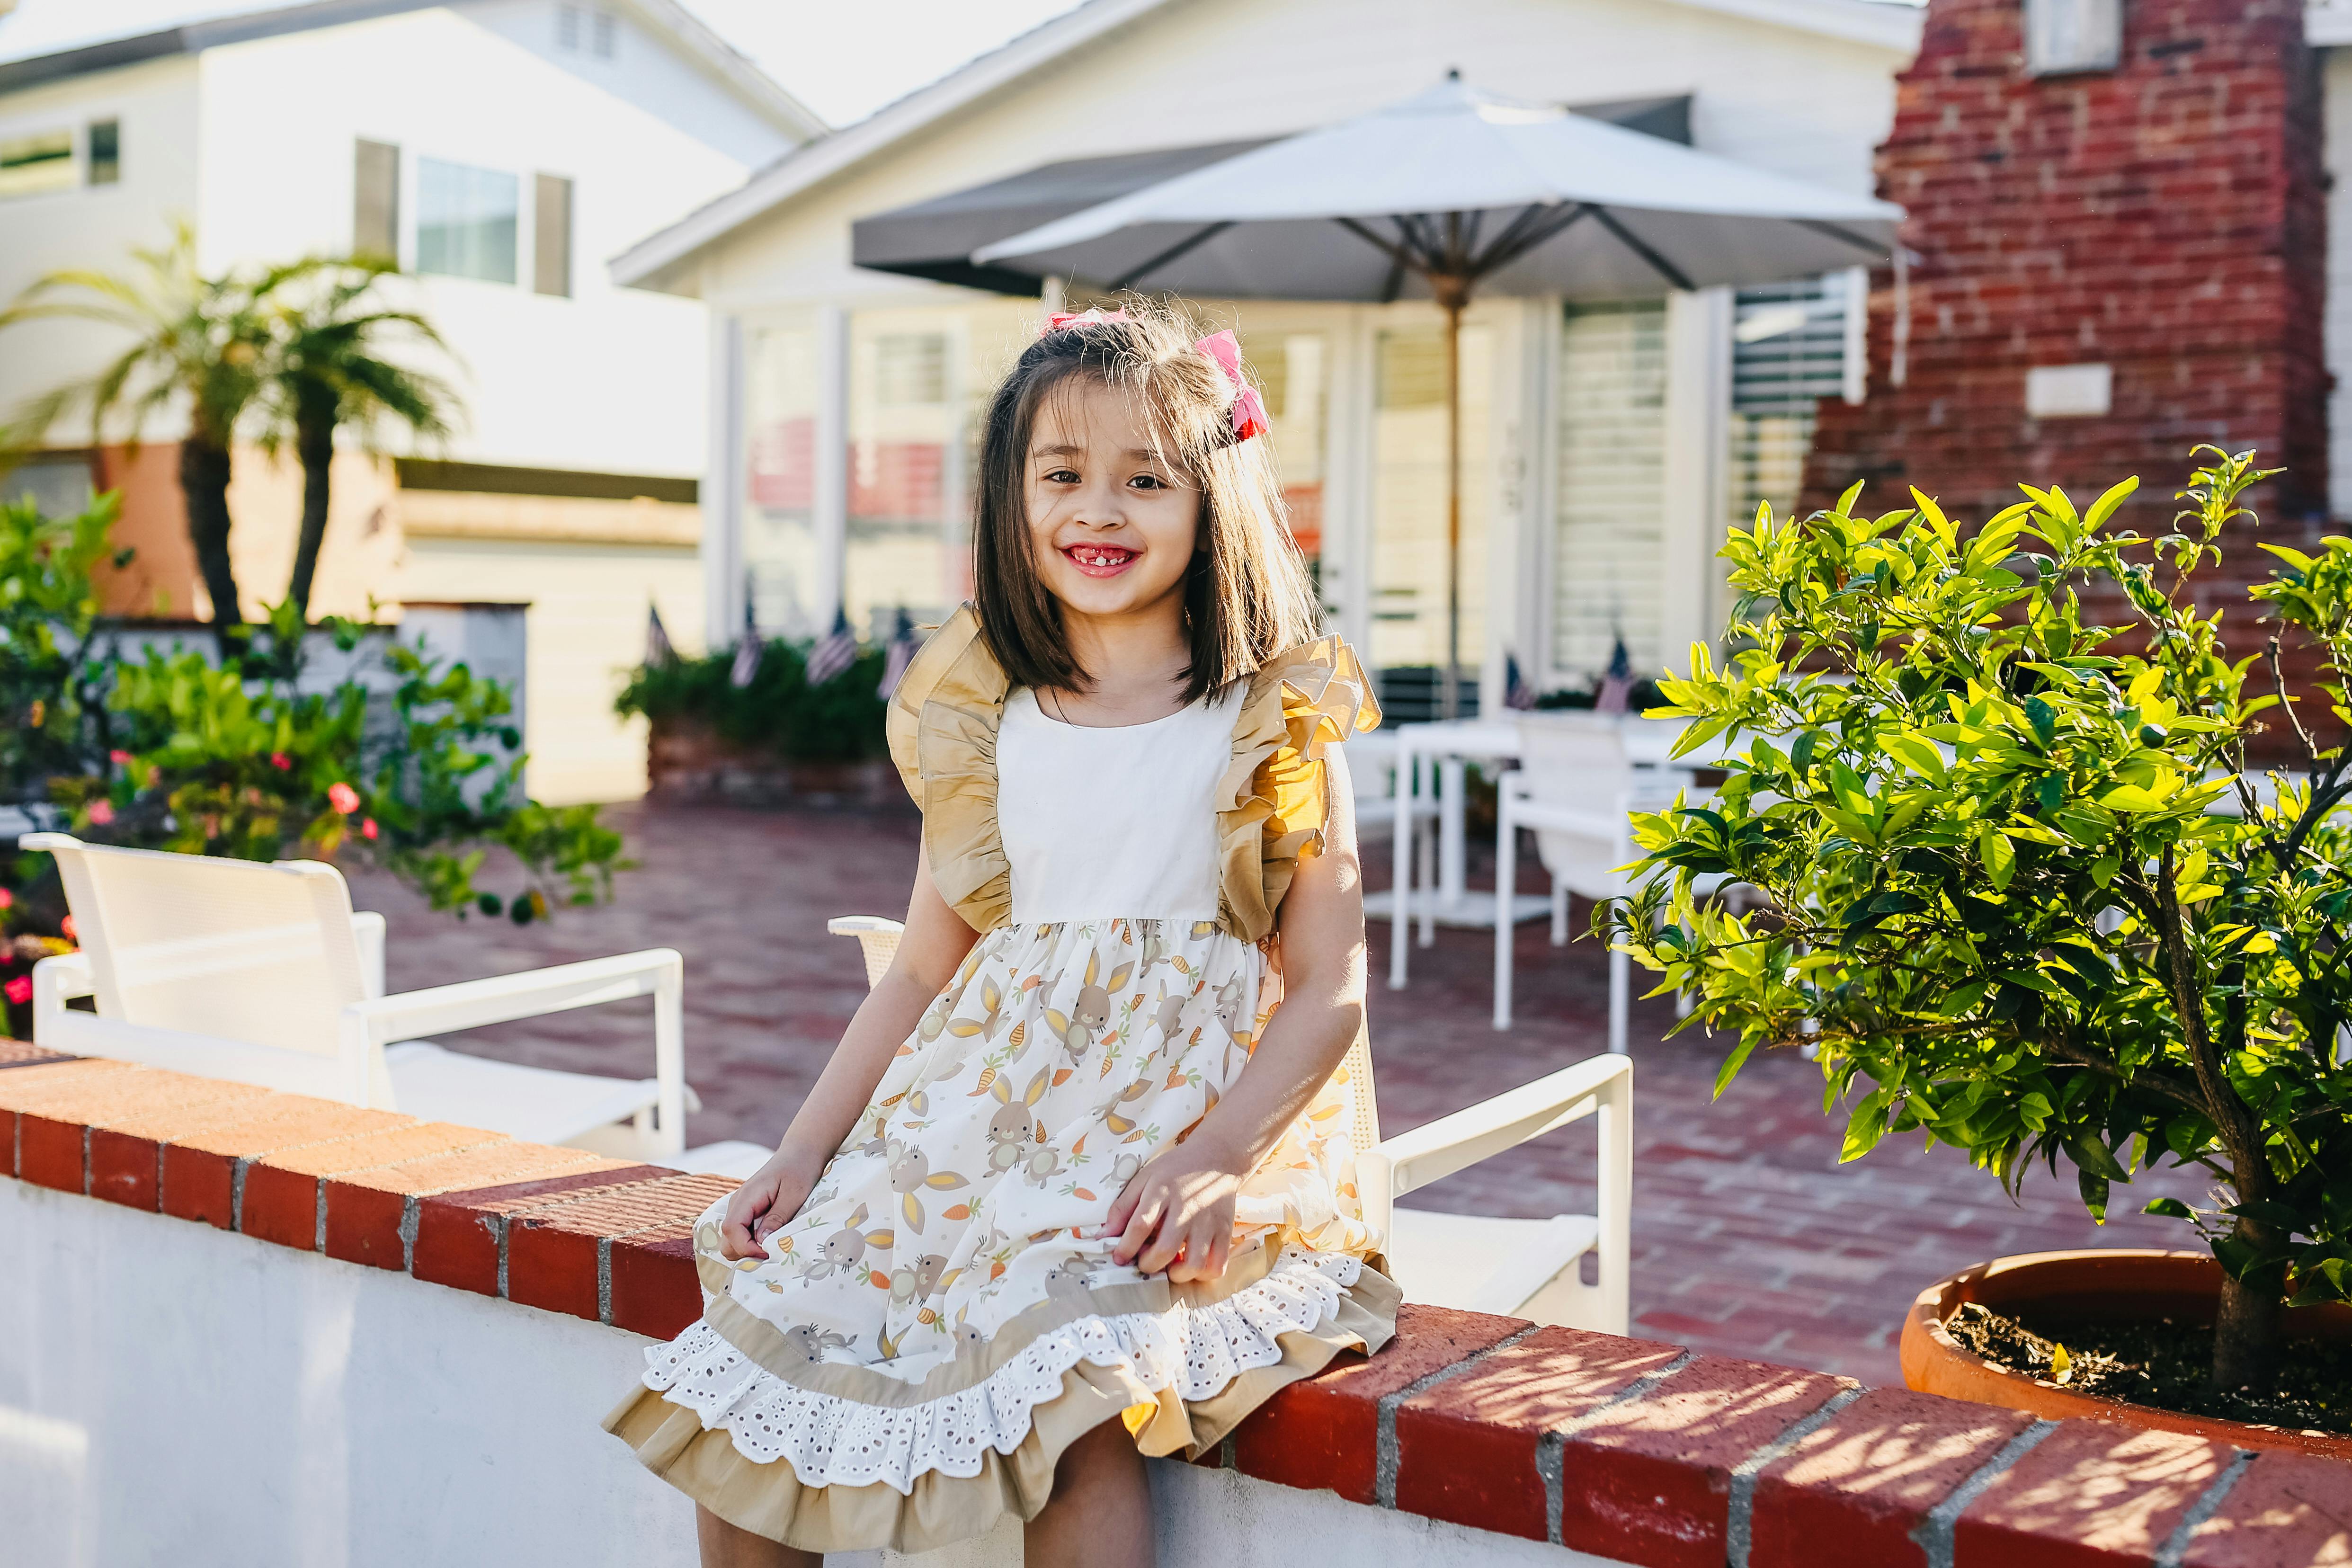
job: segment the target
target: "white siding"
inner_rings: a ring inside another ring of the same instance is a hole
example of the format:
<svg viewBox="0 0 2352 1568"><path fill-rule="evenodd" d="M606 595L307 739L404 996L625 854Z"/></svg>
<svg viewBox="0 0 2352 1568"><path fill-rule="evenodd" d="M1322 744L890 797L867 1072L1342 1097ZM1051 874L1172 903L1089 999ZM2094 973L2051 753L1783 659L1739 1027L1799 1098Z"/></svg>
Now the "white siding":
<svg viewBox="0 0 2352 1568"><path fill-rule="evenodd" d="M552 805L635 799L646 787L645 721L619 719L611 706L627 668L643 657L648 605L658 605L666 627L682 651L695 653L702 647L702 585L695 551L685 547L536 542L486 539L411 538L395 583L404 600L528 603L525 745L530 754L526 781L533 797Z"/></svg>
<svg viewBox="0 0 2352 1568"><path fill-rule="evenodd" d="M404 259L413 261L416 163L425 156L516 174L527 193L534 171L574 179L574 298L532 294L527 203L517 286L434 277L415 285L422 307L468 370L471 425L448 455L491 463L637 473L692 475L704 467L705 329L694 304L612 287L600 262L639 235L740 181L744 165L652 114L456 12L434 9L217 48L203 54L204 249L210 265L346 249L352 242L353 142L362 137L400 147Z"/></svg>
<svg viewBox="0 0 2352 1568"><path fill-rule="evenodd" d="M46 272L75 267L121 267L131 246L163 244L170 216L194 217L198 205L197 72L195 60L178 58L0 95L0 140L66 126L73 130L80 157L90 121L112 118L121 121L121 181L0 200L0 306ZM24 400L71 377L93 372L124 341L76 322L16 326L0 334L0 421ZM52 439L78 444L86 438L87 422L59 427Z"/></svg>

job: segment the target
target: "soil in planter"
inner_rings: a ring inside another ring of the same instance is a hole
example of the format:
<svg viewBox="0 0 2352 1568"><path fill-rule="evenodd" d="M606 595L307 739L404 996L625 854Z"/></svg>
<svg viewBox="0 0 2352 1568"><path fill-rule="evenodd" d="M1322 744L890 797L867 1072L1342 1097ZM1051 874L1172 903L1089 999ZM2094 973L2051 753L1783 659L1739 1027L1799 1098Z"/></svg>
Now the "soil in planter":
<svg viewBox="0 0 2352 1568"><path fill-rule="evenodd" d="M1989 1362L2074 1392L2177 1412L2286 1428L2352 1435L2352 1342L2291 1342L2284 1352L2278 1387L2266 1394L2248 1389L2215 1394L2205 1387L2214 1339L2211 1326L2162 1320L2133 1322L2059 1321L2003 1314L1969 1301L1945 1326L1958 1343Z"/></svg>

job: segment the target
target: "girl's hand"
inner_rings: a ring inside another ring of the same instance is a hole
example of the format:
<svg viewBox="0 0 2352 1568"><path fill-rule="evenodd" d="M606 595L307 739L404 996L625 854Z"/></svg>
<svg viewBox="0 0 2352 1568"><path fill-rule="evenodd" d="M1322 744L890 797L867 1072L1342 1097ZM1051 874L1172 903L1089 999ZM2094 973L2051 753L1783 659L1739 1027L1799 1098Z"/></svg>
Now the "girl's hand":
<svg viewBox="0 0 2352 1568"><path fill-rule="evenodd" d="M1099 1234L1118 1236L1112 1258L1120 1264L1131 1263L1148 1275L1164 1271L1171 1283L1213 1280L1223 1276L1228 1261L1238 1189L1247 1173L1233 1153L1211 1138L1198 1133L1146 1163L1122 1190Z"/></svg>
<svg viewBox="0 0 2352 1568"><path fill-rule="evenodd" d="M721 1227L721 1256L730 1261L769 1256L763 1244L766 1237L790 1222L805 1202L824 1167L822 1160L812 1162L788 1143L738 1189L729 1200Z"/></svg>

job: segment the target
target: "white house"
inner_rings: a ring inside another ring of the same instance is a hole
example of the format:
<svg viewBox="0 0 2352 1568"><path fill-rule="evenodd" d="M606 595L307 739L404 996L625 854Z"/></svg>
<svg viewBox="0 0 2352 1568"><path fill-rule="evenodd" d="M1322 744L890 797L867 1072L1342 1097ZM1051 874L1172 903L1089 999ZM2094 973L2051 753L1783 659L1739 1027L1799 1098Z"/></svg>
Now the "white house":
<svg viewBox="0 0 2352 1568"><path fill-rule="evenodd" d="M862 629L881 627L898 606L934 613L966 593L969 450L978 399L1039 324L1039 301L1013 283L919 254L922 231L992 216L1003 237L1202 160L1216 146L1283 135L1402 99L1457 68L1469 84L1509 97L1577 106L1738 161L1864 194L1893 111L1895 74L1918 46L1917 9L1867 0L1093 0L859 123L812 143L619 257L618 282L711 305L714 419L702 492L711 620L806 631L844 605ZM1818 396L1862 394L1858 273L1730 295L1720 289L1587 310L1556 300L1484 299L1465 327L1465 650L1483 650L1485 697L1496 700L1507 655L1549 687L1590 682L1622 633L1639 668L1654 670L1718 623L1713 550L1727 520L1793 497ZM1239 330L1266 392L1295 523L1341 627L1388 676L1389 707L1404 717L1429 704L1444 637L1442 381L1437 314L1430 306L1201 301Z"/></svg>
<svg viewBox="0 0 2352 1568"><path fill-rule="evenodd" d="M671 0L25 0L0 17L0 301L55 268L124 268L131 247L163 244L175 218L193 223L207 269L359 249L392 252L415 276L408 300L435 323L460 360L470 421L450 447L379 469L356 453L341 460L314 609L364 613L371 597L390 604L527 602L531 785L546 800L618 799L643 788L643 735L611 714L617 669L638 656L650 600L684 646L702 641L696 498L707 447L708 330L700 305L614 285L604 260L824 132L823 123ZM203 609L173 484L168 427L134 458L118 449L81 451L87 426L58 426L55 450L9 481L65 500L88 481L127 488L125 537L141 553L114 595L122 607L184 615ZM248 613L284 593L299 496L292 473L241 452L232 498L236 564ZM113 342L97 328L44 323L0 332L0 410L98 363Z"/></svg>

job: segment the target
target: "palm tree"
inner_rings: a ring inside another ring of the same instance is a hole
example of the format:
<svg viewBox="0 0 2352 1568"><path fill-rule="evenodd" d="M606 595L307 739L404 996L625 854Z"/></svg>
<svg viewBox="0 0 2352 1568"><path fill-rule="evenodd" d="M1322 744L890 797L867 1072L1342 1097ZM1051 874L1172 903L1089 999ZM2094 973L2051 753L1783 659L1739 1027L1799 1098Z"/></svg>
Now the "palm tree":
<svg viewBox="0 0 2352 1568"><path fill-rule="evenodd" d="M463 411L458 396L446 381L384 353L396 342L447 354L446 346L425 319L411 311L374 308L375 284L397 268L379 259L354 258L299 262L266 275L256 287L256 297L270 305L273 347L266 371L260 444L272 453L290 440L304 474L302 513L288 598L306 615L329 513L331 461L338 426L352 426L370 451L386 427L403 427L414 439L436 443L452 435Z"/></svg>
<svg viewBox="0 0 2352 1568"><path fill-rule="evenodd" d="M37 279L0 316L0 328L47 318L95 321L130 333L132 342L99 372L32 399L0 433L0 451L29 447L74 408L88 405L93 445L104 445L109 420L127 414L133 445L157 413L183 406L188 423L177 462L190 534L217 627L236 627L244 623L228 548L231 520L226 499L234 430L262 388L269 356L271 325L251 287L232 274L207 279L199 268L194 230L182 221L165 249L133 248L136 268L127 276L86 269L61 270Z"/></svg>

